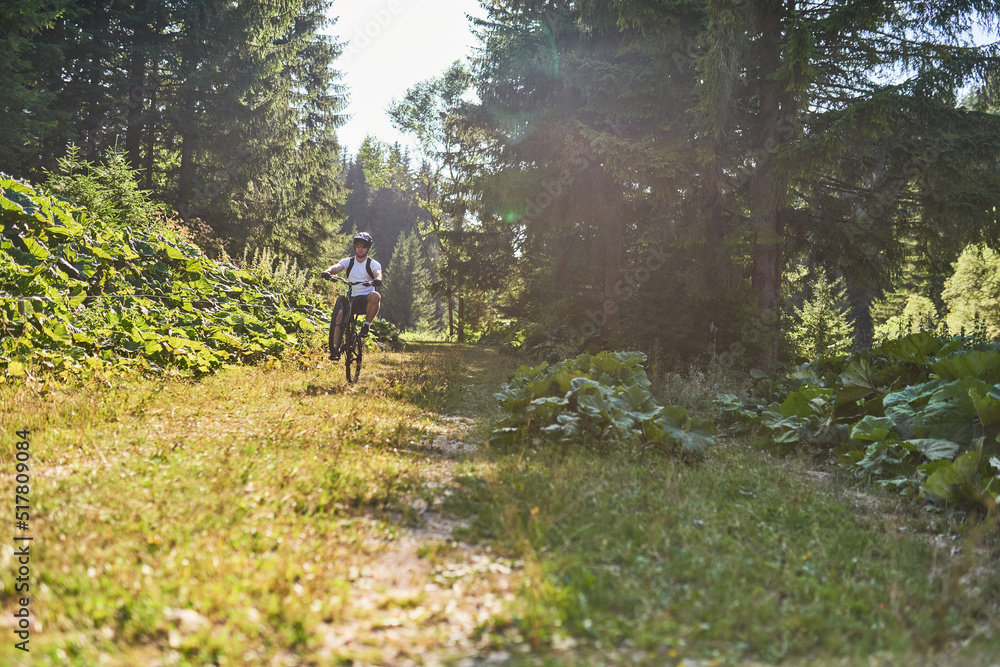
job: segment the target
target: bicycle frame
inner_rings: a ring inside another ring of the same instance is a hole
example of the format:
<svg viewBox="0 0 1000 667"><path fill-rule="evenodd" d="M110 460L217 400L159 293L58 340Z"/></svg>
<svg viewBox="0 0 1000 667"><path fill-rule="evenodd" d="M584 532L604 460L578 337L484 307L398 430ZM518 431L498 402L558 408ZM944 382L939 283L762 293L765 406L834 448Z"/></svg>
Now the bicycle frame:
<svg viewBox="0 0 1000 667"><path fill-rule="evenodd" d="M350 383L356 382L359 377L364 348L364 340L356 329L358 316L365 314L353 312L353 286L364 284L368 281L352 282L338 276L331 276L329 280L341 282L347 285L346 301L340 325L336 324L337 312L337 307L335 303L331 324L331 345L335 336L334 331L336 326L342 327L341 348L345 361L346 380Z"/></svg>

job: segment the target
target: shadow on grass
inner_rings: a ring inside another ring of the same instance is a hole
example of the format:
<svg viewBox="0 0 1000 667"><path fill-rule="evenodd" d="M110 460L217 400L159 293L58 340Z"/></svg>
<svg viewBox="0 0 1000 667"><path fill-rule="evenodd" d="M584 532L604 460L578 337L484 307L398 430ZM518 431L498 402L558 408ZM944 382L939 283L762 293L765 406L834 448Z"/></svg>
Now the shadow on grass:
<svg viewBox="0 0 1000 667"><path fill-rule="evenodd" d="M348 387L345 381L341 380L339 383L333 380L314 383L309 383L303 390L290 392L291 396L302 397L313 397L325 395L341 395L345 394Z"/></svg>

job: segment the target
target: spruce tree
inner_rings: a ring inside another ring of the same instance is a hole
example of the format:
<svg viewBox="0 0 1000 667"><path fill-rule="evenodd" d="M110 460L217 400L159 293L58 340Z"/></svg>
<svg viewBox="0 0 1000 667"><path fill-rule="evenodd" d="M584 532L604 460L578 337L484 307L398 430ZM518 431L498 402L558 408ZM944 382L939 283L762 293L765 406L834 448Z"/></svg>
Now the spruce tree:
<svg viewBox="0 0 1000 667"><path fill-rule="evenodd" d="M427 325L434 312L434 305L427 291L427 286L430 281L430 273L416 233L412 230L402 235L396 245L391 266L385 269L386 280L383 289L384 300L381 316L405 331L420 329Z"/></svg>
<svg viewBox="0 0 1000 667"><path fill-rule="evenodd" d="M905 302L899 313L890 317L875 327L875 336L879 339L891 339L926 330L937 331L939 319L934 303L927 297L912 293L906 296Z"/></svg>
<svg viewBox="0 0 1000 667"><path fill-rule="evenodd" d="M942 296L948 310L946 320L950 331L956 334L963 331L971 335L979 328L983 328L987 337L994 340L1000 338L1000 253L988 247L980 245L970 245L961 254L954 266L954 273L946 281Z"/></svg>
<svg viewBox="0 0 1000 667"><path fill-rule="evenodd" d="M812 296L803 303L802 308L794 307L796 322L789 333L789 337L797 353L801 356L811 360L824 356L843 354L851 347L853 335L853 325L849 319L849 306L842 278L830 282L824 274L819 274L812 286Z"/></svg>
<svg viewBox="0 0 1000 667"><path fill-rule="evenodd" d="M764 335L758 356L771 359L777 354L780 297L785 265L798 260L839 271L856 294L877 294L906 255L905 238L917 238L929 254L941 257L974 238L1000 239L995 212L1000 189L995 163L1000 151L1000 120L978 109L959 108L957 94L966 86L983 87L1000 62L997 45L971 46L973 23L997 24L993 3L809 3L773 1L672 3L644 0L607 3L520 1L485 3L489 14L480 24L484 45L476 77L486 124L506 138L492 149L505 173L498 182L523 195L533 182L555 182L580 149L592 151L588 170L523 225L526 249L538 239L557 241L550 258L556 261L581 238L608 254L618 241L612 231L619 223L630 255L652 237L675 257L663 282L683 285L689 313L698 294L734 295L723 320L738 323L749 314L739 307L745 288L751 288ZM602 193L623 191L622 207L601 208ZM695 250L710 271L682 273ZM579 292L594 286L563 272ZM602 297L606 305L616 286L605 278ZM598 172L608 189L583 175ZM565 244L551 232L566 228ZM588 257L582 246L574 264Z"/></svg>
<svg viewBox="0 0 1000 667"><path fill-rule="evenodd" d="M8 15L0 12L0 21L27 16L18 11L35 8L39 16L7 27L20 36L16 48L0 51L11 59L7 80L13 101L28 114L1 114L0 123L17 119L20 149L8 155L14 175L29 176L53 168L70 144L78 145L84 160L97 161L116 148L124 151L131 167L144 169L144 185L195 226L206 223L229 241L229 251L237 254L245 244L267 245L304 263L330 250L340 225L343 190L336 130L342 121L343 96L333 64L341 48L322 32L328 24L329 0L251 0L234 4L207 0L98 2L94 0L65 0L43 7L24 0Z"/></svg>
<svg viewBox="0 0 1000 667"><path fill-rule="evenodd" d="M39 74L40 70L51 71L61 61L61 53L56 49L41 49L37 46L39 34L52 27L63 13L68 2L52 3L41 0L21 0L5 3L0 9L0 90L4 91L0 99L0 134L4 139L0 144L0 171L26 176L33 175L39 166L34 161L38 144L41 138L57 130L58 116L50 106L56 95L52 89L44 85Z"/></svg>
<svg viewBox="0 0 1000 667"><path fill-rule="evenodd" d="M407 158L398 144L391 145L368 136L363 141L348 178L348 185L354 187L348 198L349 207L344 206L347 219L345 225L350 228L369 231L375 237L381 257L388 263L392 262L394 248L402 232L407 229L413 229L422 216Z"/></svg>
<svg viewBox="0 0 1000 667"><path fill-rule="evenodd" d="M417 200L423 211L417 230L421 246L436 276L431 292L447 304L449 335L456 335L460 342L466 338L465 301L468 297L480 301L491 298L479 290L465 290L479 279L470 272L469 254L483 241L494 237L498 232L490 225L496 220L489 215L473 215L486 211L476 210L476 183L481 176L487 160L485 143L480 140L479 130L464 122L464 112L468 107L465 97L471 88L472 78L464 64L457 61L440 75L411 87L403 98L390 106L389 114L395 127L414 136L420 148L421 165L413 175ZM485 263L493 265L510 256L508 252L487 257L476 256L475 266ZM488 243L495 252L502 246Z"/></svg>

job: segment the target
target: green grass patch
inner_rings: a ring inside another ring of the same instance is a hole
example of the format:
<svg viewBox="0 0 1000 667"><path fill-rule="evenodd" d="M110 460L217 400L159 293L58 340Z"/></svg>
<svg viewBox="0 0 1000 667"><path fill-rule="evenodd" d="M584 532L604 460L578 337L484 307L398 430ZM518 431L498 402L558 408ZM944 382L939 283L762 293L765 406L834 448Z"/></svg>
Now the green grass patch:
<svg viewBox="0 0 1000 667"><path fill-rule="evenodd" d="M1000 578L992 564L1000 553L995 526L960 512L928 513L883 490L860 483L824 461L772 456L749 436L722 439L703 461L694 463L631 447L590 449L570 444L496 445L486 450L477 468L458 480L463 492L452 498L451 508L472 521L462 537L494 544L525 562L525 584L509 616L484 629L500 647L526 643L555 662L676 664L687 657L708 664L857 664L880 660L892 664L971 664L998 658ZM685 403L705 416L711 401L685 394ZM690 383L717 388L718 379L692 373ZM675 376L664 387L668 397L682 395Z"/></svg>
<svg viewBox="0 0 1000 667"><path fill-rule="evenodd" d="M469 596L515 594L503 611L482 620L471 638L480 657L502 648L515 663L572 664L782 664L990 664L997 660L999 576L996 531L974 525L974 514L928 513L812 460L774 456L751 441L722 437L701 461L682 462L654 451L553 443L542 446L486 445L489 432L502 416L492 396L519 362L485 348L427 341L399 353L372 351L355 386L318 351L295 351L259 367L230 367L200 381L171 379L66 387L2 387L0 458L11 469L15 428L31 430L32 611L40 625L32 633L30 665L259 664L287 661L315 664L380 664L463 657L445 650L449 611L429 609L436 593L417 587L385 592L370 609L359 606L366 574L395 544L434 512L469 523L449 540L434 532L412 544L411 561L450 586L457 580ZM456 580L452 566L467 550L456 539L476 543L502 561L518 563L504 590L483 589L483 573ZM466 418L477 419L463 439L479 449L432 447ZM2 605L9 618L15 604L10 553L4 553ZM395 619L410 624L403 648L385 645ZM364 622L372 631L348 646L330 639ZM0 664L29 664L9 641L0 645ZM711 404L693 395L683 397L692 409ZM678 396L681 380L669 377L668 390Z"/></svg>
<svg viewBox="0 0 1000 667"><path fill-rule="evenodd" d="M111 388L99 383L72 388L50 386L43 396L27 388L2 387L3 467L13 469L14 429L30 429L31 455L32 611L39 625L31 640L31 664L145 664L151 655L167 655L183 664L259 664L283 653L332 659L315 630L351 617L352 578L414 518L408 507L414 498L430 499L434 492L426 486L427 443L447 429L440 417L461 383L459 358L449 347L431 345L396 354L374 351L367 356L359 384L346 386L340 366L333 366L320 351L287 353L283 359L261 367L231 367L200 381L163 380L134 382ZM2 573L4 614L16 605L9 553ZM0 663L23 657L7 641L0 645Z"/></svg>
<svg viewBox="0 0 1000 667"><path fill-rule="evenodd" d="M768 456L732 445L719 449L702 465L683 465L656 455L639 457L588 452L571 447L492 451L483 475L465 477L465 497L454 501L475 519L467 537L491 540L525 560L528 577L512 616L494 630L507 641L527 641L540 650L557 644L567 635L583 640L592 649L607 652L630 646L651 662L668 657L734 661L753 660L774 664L816 659L857 661L880 655L903 657L935 653L972 639L978 651L995 638L999 579L982 549L991 543L994 560L998 552L995 540L936 542L934 534L904 532L908 517L885 513L886 498L875 502L826 482L819 483ZM979 549L971 557L980 568L949 556L952 545Z"/></svg>

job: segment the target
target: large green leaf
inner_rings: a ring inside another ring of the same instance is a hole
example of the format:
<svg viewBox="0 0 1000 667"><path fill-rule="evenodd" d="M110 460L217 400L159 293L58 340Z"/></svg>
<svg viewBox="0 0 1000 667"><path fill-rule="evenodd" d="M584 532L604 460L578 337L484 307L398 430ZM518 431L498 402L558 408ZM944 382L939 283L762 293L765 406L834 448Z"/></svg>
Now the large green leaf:
<svg viewBox="0 0 1000 667"><path fill-rule="evenodd" d="M849 403L871 395L877 393L879 389L873 376L869 361L865 357L852 362L841 374L839 378L842 387L836 397L837 404Z"/></svg>
<svg viewBox="0 0 1000 667"><path fill-rule="evenodd" d="M1000 352L975 350L962 354L956 354L931 365L931 369L941 377L945 379L956 379L968 377L972 377L992 385L1000 382Z"/></svg>
<svg viewBox="0 0 1000 667"><path fill-rule="evenodd" d="M973 390L970 390L970 397L974 408L980 422L985 427L1000 423L1000 398L997 397L996 388L994 385L985 396Z"/></svg>
<svg viewBox="0 0 1000 667"><path fill-rule="evenodd" d="M166 258L174 260L185 260L188 258L177 248L168 244L162 244L160 248Z"/></svg>
<svg viewBox="0 0 1000 667"><path fill-rule="evenodd" d="M235 348L243 348L244 346L243 342L228 332L222 330L214 332L211 336L212 339Z"/></svg>
<svg viewBox="0 0 1000 667"><path fill-rule="evenodd" d="M928 460L933 461L943 459L950 460L957 454L960 448L958 444L947 440L933 439L912 439L907 442L915 446L916 450L925 456Z"/></svg>
<svg viewBox="0 0 1000 667"><path fill-rule="evenodd" d="M865 417L852 428L850 437L854 440L875 441L885 440L892 432L894 427L894 423L890 418L884 417L875 417L870 415Z"/></svg>
<svg viewBox="0 0 1000 667"><path fill-rule="evenodd" d="M834 390L814 385L809 385L799 391L791 393L781 405L780 411L783 417L807 417L824 411Z"/></svg>
<svg viewBox="0 0 1000 667"><path fill-rule="evenodd" d="M961 443L967 443L972 440L974 423L977 418L975 407L971 395L975 393L985 394L988 389L986 384L972 377L964 377L958 380L942 385L931 395L923 409L917 413L912 423L913 431L920 437L950 440Z"/></svg>
<svg viewBox="0 0 1000 667"><path fill-rule="evenodd" d="M17 202L7 196L6 192L0 191L0 208L9 211L13 211L19 213L24 213L24 208Z"/></svg>
<svg viewBox="0 0 1000 667"><path fill-rule="evenodd" d="M110 254L103 248L99 245L95 244L90 246L91 251L95 257L106 260L115 260L115 257Z"/></svg>
<svg viewBox="0 0 1000 667"><path fill-rule="evenodd" d="M28 250L33 257L40 262L49 259L51 255L50 251L39 241L31 237L24 237L23 241Z"/></svg>
<svg viewBox="0 0 1000 667"><path fill-rule="evenodd" d="M937 355L943 346L937 336L925 331L920 332L912 333L904 337L885 342L875 349L877 353L892 357L904 361L919 364L927 363Z"/></svg>
<svg viewBox="0 0 1000 667"><path fill-rule="evenodd" d="M936 391L947 382L943 380L935 380L930 382L910 386L900 391L887 394L883 399L884 414L893 421L895 430L904 438L914 438L918 436L914 429L914 422Z"/></svg>
<svg viewBox="0 0 1000 667"><path fill-rule="evenodd" d="M916 448L908 442L893 441L895 442L874 442L866 447L864 457L855 464L867 473L890 474L897 474L907 464L911 454Z"/></svg>
<svg viewBox="0 0 1000 667"><path fill-rule="evenodd" d="M0 179L0 209L23 215L29 215L34 207L30 195L34 194L33 189L23 183L10 179Z"/></svg>
<svg viewBox="0 0 1000 667"><path fill-rule="evenodd" d="M944 380L934 380L928 382L915 385L911 385L899 391L890 393L886 395L883 401L883 405L886 410L901 405L918 406L925 405L929 398L943 385L948 383Z"/></svg>
<svg viewBox="0 0 1000 667"><path fill-rule="evenodd" d="M950 503L954 503L962 499L974 499L976 490L975 479L979 466L981 453L977 451L971 451L963 454L952 462L944 463L938 466L921 487L924 494L931 498Z"/></svg>

